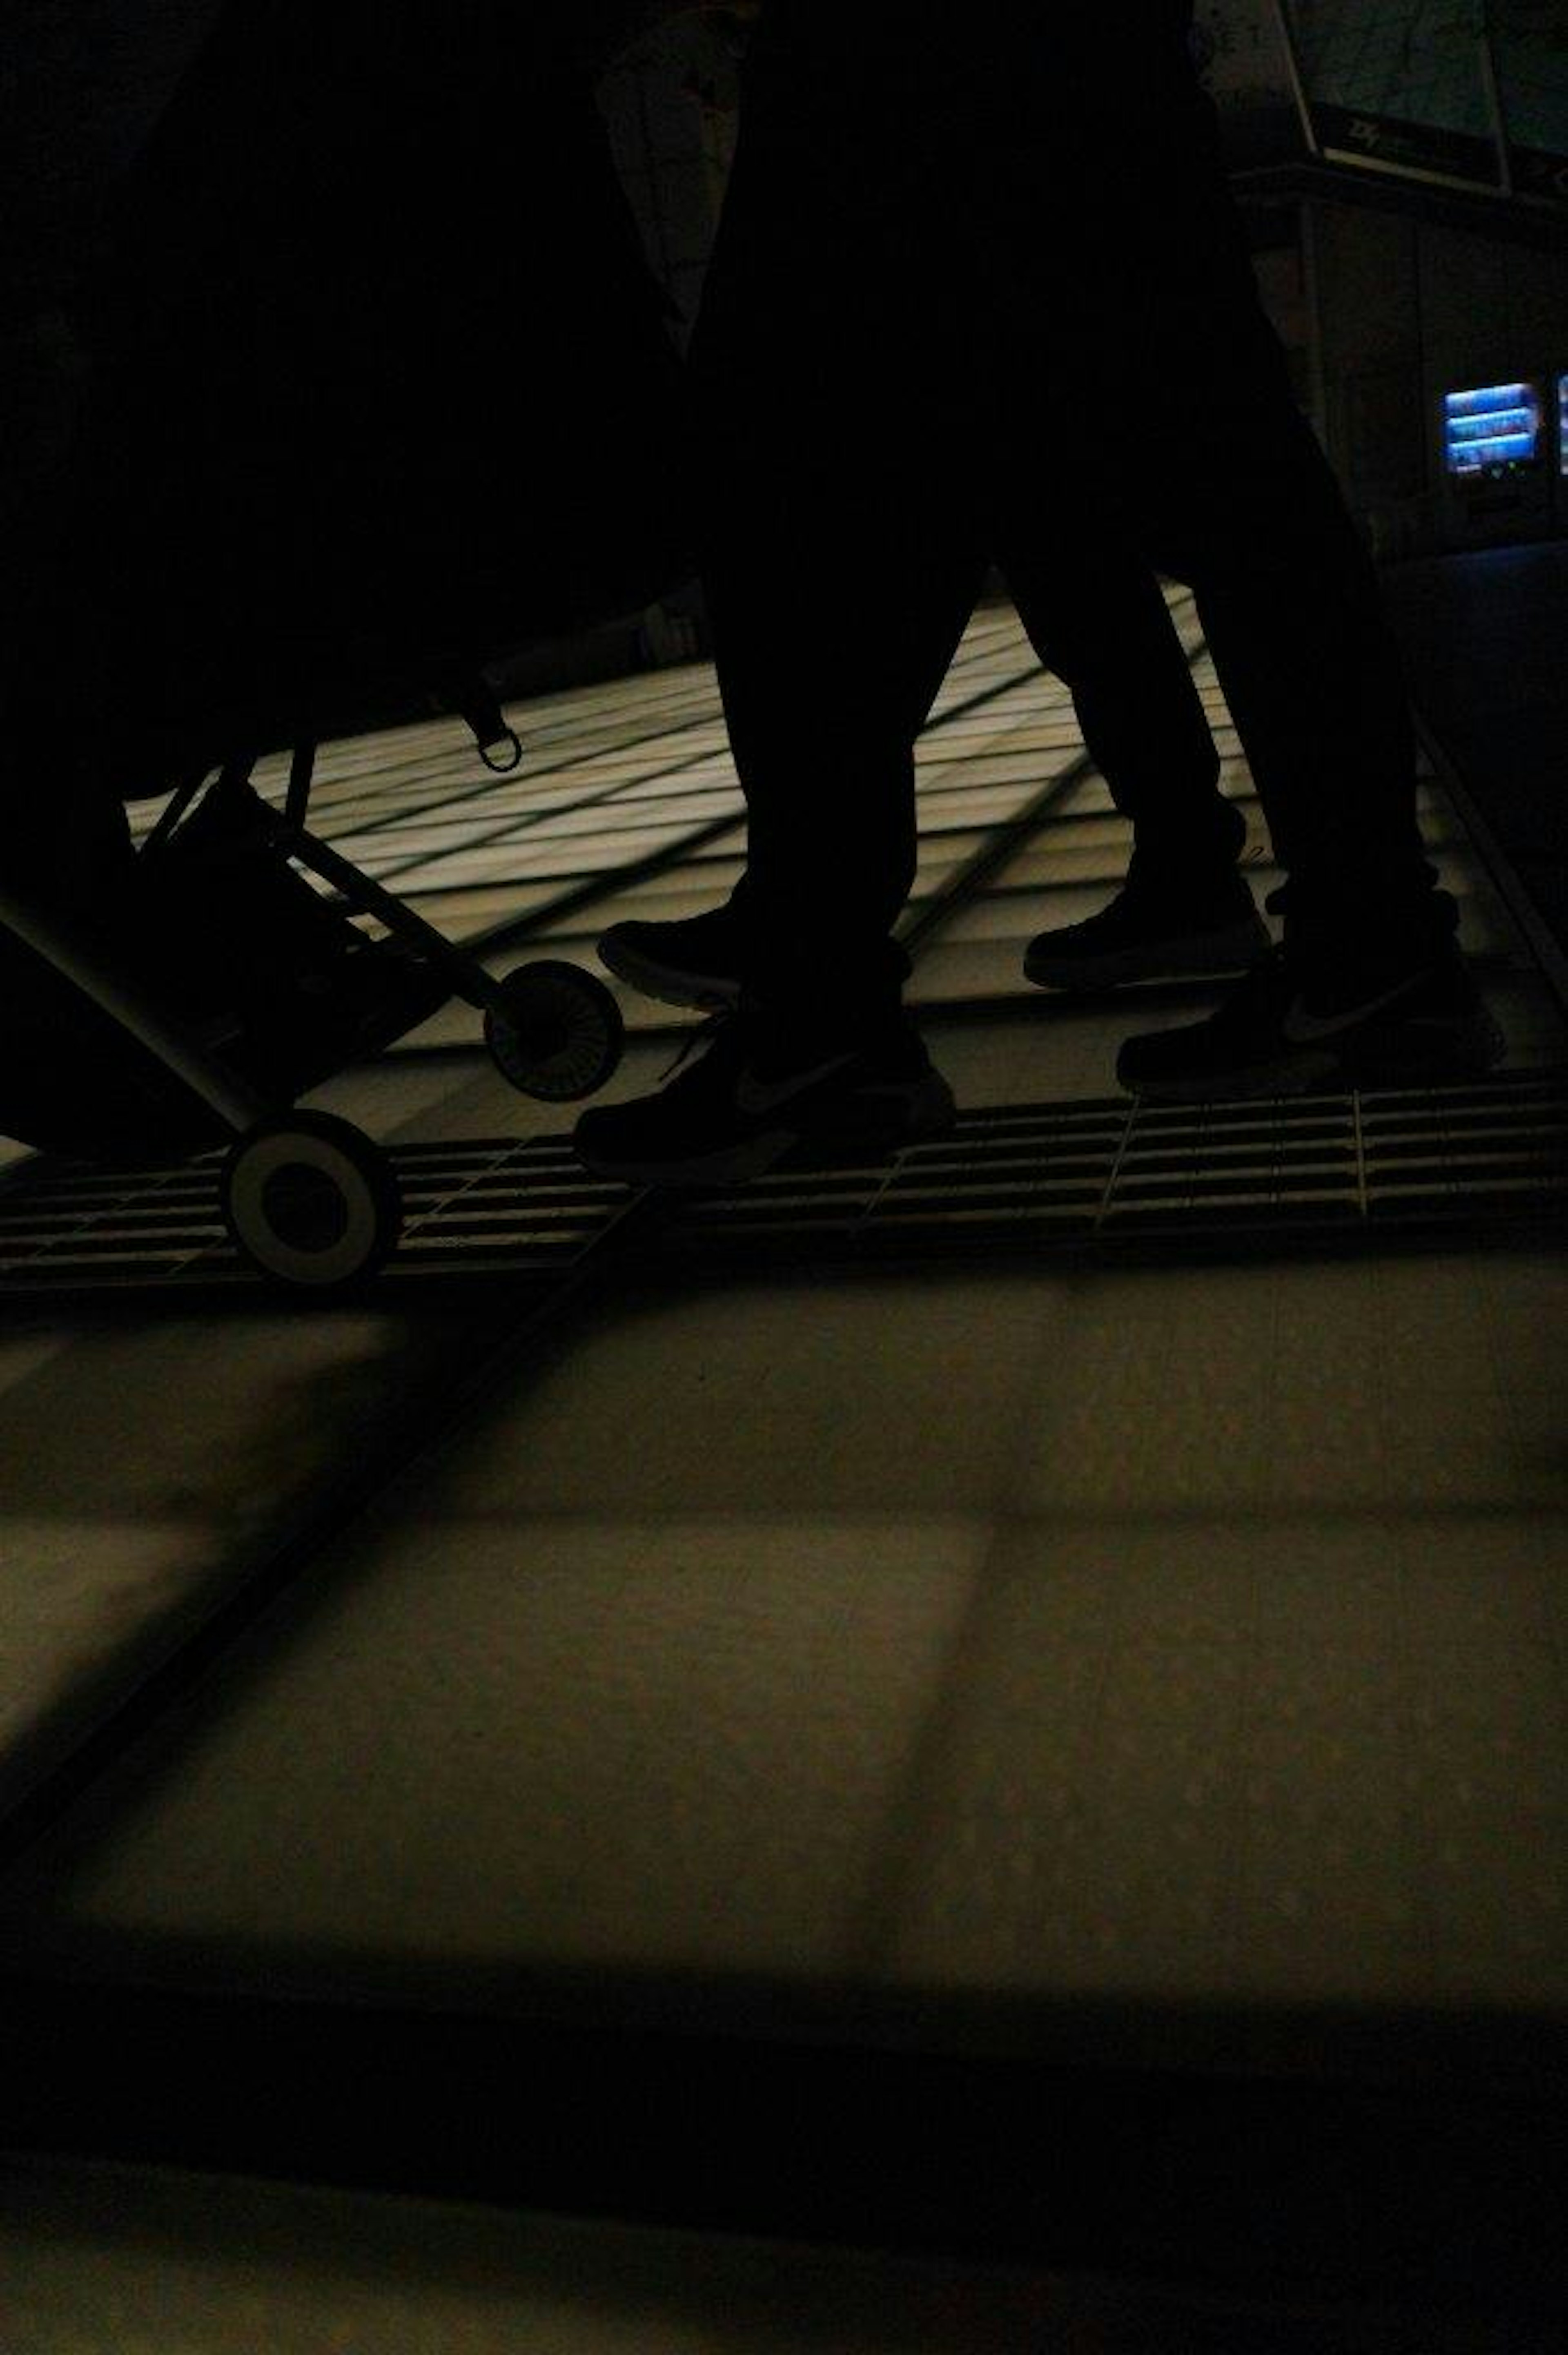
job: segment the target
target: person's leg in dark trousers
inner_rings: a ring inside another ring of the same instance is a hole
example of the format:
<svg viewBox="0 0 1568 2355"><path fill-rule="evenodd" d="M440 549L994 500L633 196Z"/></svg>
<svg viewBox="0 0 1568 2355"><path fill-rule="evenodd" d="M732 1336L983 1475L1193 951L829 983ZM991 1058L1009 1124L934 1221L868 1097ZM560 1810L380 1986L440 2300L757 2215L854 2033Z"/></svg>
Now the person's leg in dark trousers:
<svg viewBox="0 0 1568 2355"><path fill-rule="evenodd" d="M945 1132L954 1121L953 1097L901 1006L909 963L893 931L916 871L914 742L968 620L985 568L969 557L904 549L900 564L876 532L848 538L864 555L858 585L864 601L851 626L839 610L842 506L796 480L790 515L769 520L743 500L712 545L705 579L727 724L747 806L747 863L741 887L708 925L740 968L732 1010L720 1013L704 1052L652 1096L584 1112L573 1134L578 1157L598 1175L650 1185L723 1184L764 1174L801 1144L863 1160Z"/></svg>
<svg viewBox="0 0 1568 2355"><path fill-rule="evenodd" d="M1158 564L1192 581L1281 857L1290 864L1287 943L1313 971L1312 1054L1253 1053L1252 1030L1299 1027L1296 974L1277 1008L1250 996L1239 1048L1229 1034L1173 1072L1132 1042L1118 1067L1128 1085L1212 1089L1311 1081L1366 1015L1397 996L1440 1049L1469 1018L1455 989L1422 1006L1420 964L1451 929L1414 829L1414 764L1403 692L1368 569L1332 481L1290 403L1280 356L1262 319L1203 107L1182 48L1181 0L1115 35L1072 20L1070 34L1016 0L964 7L886 48L872 31L857 72L844 36L826 81L828 22L809 0L784 13L760 145L726 218L705 360L716 480L730 491L710 561L761 598L768 578L810 591L819 549L832 582L863 550L882 552L874 580L898 579L911 549L965 546L953 517L1020 513L1019 545L1044 533L1052 471L1034 415L1042 385L1051 389L1065 456L1103 485L1107 515ZM748 788L755 844L788 882L763 882L767 945L752 975L760 1000L779 1008L809 967L820 1015L836 972L849 999L870 1007L883 948L885 869L855 855L827 888L789 764L775 761ZM972 442L985 487L952 497L954 439ZM1351 969L1349 1010L1323 1012L1322 976L1331 958ZM831 955L813 958L802 886L824 904ZM750 687L738 698L743 733L753 728ZM887 800L868 798L886 840ZM597 1166L636 1170L609 1151Z"/></svg>
<svg viewBox="0 0 1568 2355"><path fill-rule="evenodd" d="M1328 463L1292 395L1283 355L1263 315L1217 155L1210 111L1192 101L1171 112L1172 142L1160 208L1133 221L1122 288L1133 364L1123 381L1160 387L1140 422L1135 496L1149 523L1150 553L1193 589L1217 671L1252 770L1278 861L1284 870L1285 959L1187 1037L1128 1041L1118 1062L1123 1082L1146 1093L1262 1092L1315 1084L1393 1082L1487 1067L1502 1053L1502 1039L1453 945L1457 912L1425 851L1417 825L1414 736L1398 654L1382 613L1376 577Z"/></svg>
<svg viewBox="0 0 1568 2355"><path fill-rule="evenodd" d="M1086 918L1044 931L1028 943L1023 961L1024 976L1044 988L1099 989L1163 975L1238 971L1268 949L1269 936L1236 865L1248 831L1245 815L1220 790L1221 762L1190 665L1157 579L1141 553L1090 518L1073 519L1052 513L1053 544L1043 552L1004 557L1001 570L1041 661L1068 685L1086 750L1133 837L1126 878L1107 901Z"/></svg>
<svg viewBox="0 0 1568 2355"><path fill-rule="evenodd" d="M723 908L673 923L623 922L605 934L599 950L609 969L650 994L681 1005L733 1003L756 936L810 910L813 938L889 934L916 874L914 743L954 654L984 575L977 558L908 543L888 562L888 530L862 529L853 620L823 603L823 553L800 546L800 520L821 503L797 495L787 524L727 517L710 543L705 582L729 737L748 809L751 865ZM1037 936L1024 970L1045 986L1093 986L1168 972L1234 970L1268 943L1235 865L1247 836L1245 817L1219 791L1220 760L1185 654L1155 576L1139 551L1064 515L1045 548L1003 559L1005 582L1039 659L1068 686L1086 749L1134 836L1128 883L1097 917ZM848 485L824 525L824 546L833 541L854 495ZM833 868L824 875L821 845L832 840ZM834 922L835 899L847 902L846 921Z"/></svg>
<svg viewBox="0 0 1568 2355"><path fill-rule="evenodd" d="M997 440L1012 474L995 490L1044 536L1052 517L1051 485L1025 438L1040 439L1035 384L1052 387L1076 466L1094 474L1113 521L1161 569L1190 583L1278 852L1301 907L1398 897L1401 922L1429 923L1432 896L1415 828L1414 746L1398 658L1380 610L1375 578L1330 468L1292 396L1282 352L1263 314L1219 154L1212 111L1175 49L1142 95L1140 170L1128 175L1089 157L1072 250L1042 249L1032 222L1065 197L1058 161L1032 145L1008 154L983 266L990 272L991 368L1003 387L1004 426ZM1111 48L1088 56L1089 94L1113 99L1118 61Z"/></svg>
<svg viewBox="0 0 1568 2355"><path fill-rule="evenodd" d="M1238 917L1234 864L1245 826L1217 791L1218 761L1198 695L1146 557L1058 482L1032 536L991 489L970 450L994 430L976 407L971 344L948 291L969 257L951 250L947 194L988 146L983 105L972 93L965 121L938 115L943 53L904 45L898 68L885 51L857 88L853 57L838 100L809 5L788 16L748 93L741 150L694 347L707 479L717 487L705 563L722 691L749 815L748 900L777 941L810 909L813 932L850 942L889 931L915 873L912 740L935 694L989 557L997 552L1038 652L1070 684L1090 751L1146 850L1145 868L1195 879L1207 930ZM811 631L808 622L847 571L855 584L855 625ZM836 844L831 872L821 856L829 827Z"/></svg>
<svg viewBox="0 0 1568 2355"><path fill-rule="evenodd" d="M585 1113L574 1135L579 1156L599 1173L657 1183L721 1181L768 1168L800 1137L875 1150L949 1126L953 1099L900 1007L907 961L892 934L916 871L914 742L967 623L986 567L978 534L966 538L934 477L933 445L944 430L940 408L914 407L920 339L900 237L842 188L832 159L816 174L794 145L789 53L747 121L692 351L698 474L704 484L704 572L726 714L748 811L747 869L743 891L725 914L742 959L738 1010L660 1095Z"/></svg>
<svg viewBox="0 0 1568 2355"><path fill-rule="evenodd" d="M916 873L913 748L983 581L985 549L964 530L941 479L944 404L922 383L916 258L882 202L884 165L873 134L863 184L845 184L855 137L823 83L821 36L808 24L801 38L784 12L758 36L748 63L741 139L690 356L704 490L703 565L720 687L748 816L747 911L752 932L749 982L765 994L836 992L842 1010L868 994L884 1003L907 969L890 935Z"/></svg>
<svg viewBox="0 0 1568 2355"><path fill-rule="evenodd" d="M1052 540L1044 553L1001 553L1001 570L1035 653L1068 686L1087 752L1103 778L1115 807L1132 827L1136 853L1203 875L1226 872L1245 842L1245 822L1219 792L1220 760L1190 667L1154 573L1137 549L1112 543L1090 523L1075 528L1054 506L1046 521Z"/></svg>
<svg viewBox="0 0 1568 2355"><path fill-rule="evenodd" d="M1140 424L1136 492L1156 554L1195 590L1198 608L1301 924L1359 931L1373 922L1385 937L1421 940L1447 925L1415 827L1414 746L1398 654L1382 614L1375 575L1325 457L1293 397L1282 352L1263 314L1202 113L1192 112L1181 139L1179 200L1129 239L1129 317L1139 322L1128 381L1160 385Z"/></svg>
<svg viewBox="0 0 1568 2355"><path fill-rule="evenodd" d="M892 559L885 538L867 531L849 614L833 575L839 502L804 540L795 521L767 531L743 511L712 553L704 576L726 725L747 808L747 864L744 886L749 981L768 995L786 990L800 1003L825 998L840 1016L865 998L882 1006L896 996L908 964L891 937L916 873L914 747L975 604L984 567L965 555L904 547Z"/></svg>
<svg viewBox="0 0 1568 2355"><path fill-rule="evenodd" d="M852 214L841 239L797 194L790 153L772 153L768 111L742 146L692 355L700 420L698 476L710 485L704 574L730 741L748 806L750 865L728 904L679 922L618 924L599 943L609 969L650 994L678 1004L734 1004L743 959L779 957L789 929L810 928L805 982L834 973L842 993L859 943L880 938L883 975L904 970L885 945L915 874L913 746L979 591L991 538L1007 529L955 481L954 453L969 423L968 394L935 384L918 291L897 291L898 255L873 250L857 266L834 247L877 237ZM1132 910L1136 946L1117 943L1127 975L1172 969L1233 968L1266 939L1234 871L1245 824L1217 790L1218 759L1191 672L1146 557L1059 491L1033 544L1004 550L1006 580L1040 657L1069 685L1088 747L1163 887L1159 904ZM1105 943L1051 941L1043 982L1068 981L1056 961L1092 955L1098 986ZM853 618L842 618L844 573L853 580Z"/></svg>
<svg viewBox="0 0 1568 2355"><path fill-rule="evenodd" d="M676 925L623 924L605 935L599 952L612 972L675 1003L734 1004L740 990L832 1010L836 1021L895 1007L908 964L891 936L916 868L913 749L985 579L987 551L935 481L934 452L948 429L921 376L918 301L905 284L912 262L864 188L844 187L837 166L849 142L841 125L816 155L798 140L798 110L819 114L829 101L792 42L760 42L750 61L742 138L689 357L705 589L726 720L747 811L747 869L728 905Z"/></svg>
<svg viewBox="0 0 1568 2355"><path fill-rule="evenodd" d="M1380 607L1376 579L1331 472L1292 395L1282 352L1265 318L1220 160L1212 112L1175 45L1164 48L1142 91L1137 172L1121 172L1085 146L1078 154L1080 250L1042 249L1034 224L1066 193L1059 166L1022 121L993 147L988 359L1010 421L996 442L1013 470L995 496L1015 498L1043 531L1050 496L1040 468L1018 464L1037 434L1037 385L1051 386L1077 464L1098 475L1108 511L1160 569L1191 584L1286 879L1284 964L1255 974L1209 1026L1125 1046L1118 1074L1139 1093L1263 1092L1320 1082L1485 1067L1502 1042L1453 947L1456 912L1424 851L1416 821L1414 746L1401 667ZM1104 114L1121 89L1117 57L1086 52L1081 94L1088 117Z"/></svg>

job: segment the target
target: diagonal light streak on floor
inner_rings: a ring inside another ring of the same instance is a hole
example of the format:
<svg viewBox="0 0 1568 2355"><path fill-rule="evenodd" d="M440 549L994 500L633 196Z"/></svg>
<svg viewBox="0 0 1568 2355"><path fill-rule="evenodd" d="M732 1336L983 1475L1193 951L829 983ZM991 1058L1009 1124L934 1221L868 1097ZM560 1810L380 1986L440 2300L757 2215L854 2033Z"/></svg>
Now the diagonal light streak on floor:
<svg viewBox="0 0 1568 2355"><path fill-rule="evenodd" d="M745 815L711 665L699 664L531 699L508 708L524 751L517 772L475 776L475 756L455 720L434 720L323 746L312 812L318 830L426 918L499 970L529 948L595 964L595 941L616 920L687 915L726 896L745 861ZM992 602L974 615L916 748L920 864L901 929L916 959L909 999L925 1016L1013 1004L1035 1019L1041 1046L1067 1041L1058 1005L1022 981L1022 954L1033 932L1092 913L1124 869L1128 834L1086 753L1067 688L1040 666L1011 606ZM1423 825L1464 911L1464 945L1483 962L1511 971L1529 958L1444 797L1429 779L1423 785ZM1249 876L1260 899L1277 879L1250 776L1206 651L1192 595L1172 588L1167 596L1222 758L1222 787L1247 818ZM469 1011L452 1005L405 1041L393 1059L475 1045ZM1040 1093L1096 1092L1108 1082L1109 1062L1081 1025L1077 1058ZM673 1028L671 1012L622 990L622 1009L635 1036ZM1515 1060L1537 1064L1559 1051L1532 1010L1524 1020ZM275 757L258 773L263 791L281 791L285 763ZM813 691L809 650L801 655L801 696Z"/></svg>
<svg viewBox="0 0 1568 2355"><path fill-rule="evenodd" d="M639 862L615 854L612 822L632 803L642 830L657 827L675 789L695 783L740 817L738 786L723 748L722 722L712 673L704 666L684 681L678 699L666 692L654 706L667 724L650 733L642 698L618 728L591 698L577 695L510 709L526 748L520 772L457 783L464 756L452 749L450 721L323 748L314 807L318 826L381 880L417 879L418 890L434 894L464 888L476 863L497 879L532 880L526 852L570 823L599 814L599 857L571 870L574 882ZM1039 675L1017 624L986 615L971 630L933 715L927 742L954 741L964 721ZM677 830L668 853L678 857L708 830L705 826ZM284 765L276 758L258 772L263 790L278 790ZM605 758L633 762L628 775L606 781L599 772ZM414 767L419 798L408 799L398 772ZM695 730L709 741L672 756L674 744ZM552 740L564 728L570 751L551 760ZM387 768L377 773L371 748L379 740L386 747ZM584 723L597 719L597 741L583 743ZM712 760L718 770L711 781L693 775ZM444 847L419 833L422 825L445 837ZM521 856L509 861L492 856L514 846Z"/></svg>

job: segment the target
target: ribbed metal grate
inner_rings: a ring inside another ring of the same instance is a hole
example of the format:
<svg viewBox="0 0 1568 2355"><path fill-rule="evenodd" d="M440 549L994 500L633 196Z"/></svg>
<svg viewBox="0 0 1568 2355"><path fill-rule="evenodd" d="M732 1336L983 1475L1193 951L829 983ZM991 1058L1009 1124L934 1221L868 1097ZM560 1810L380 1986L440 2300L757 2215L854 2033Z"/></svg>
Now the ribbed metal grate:
<svg viewBox="0 0 1568 2355"><path fill-rule="evenodd" d="M952 1136L874 1166L800 1166L742 1187L672 1201L648 1238L656 1256L726 1263L908 1255L940 1257L980 1247L1112 1251L1118 1245L1195 1245L1425 1229L1479 1230L1559 1217L1568 1206L1568 1071L1510 1073L1467 1086L1186 1107L1140 1106L1124 1099L987 1108L964 1114ZM404 1239L379 1283L399 1288L423 1278L498 1277L546 1285L582 1260L625 1207L627 1190L585 1176L564 1138L435 1143L394 1150L408 1220ZM216 1158L178 1169L129 1168L25 1176L0 1195L0 1293L254 1286L228 1243L218 1215Z"/></svg>
<svg viewBox="0 0 1568 2355"><path fill-rule="evenodd" d="M906 1151L890 1169L789 1172L691 1206L664 1236L664 1247L786 1252L791 1240L843 1244L857 1255L886 1250L938 1252L993 1241L1100 1247L1168 1237L1173 1245L1207 1239L1435 1224L1492 1225L1560 1212L1568 1202L1568 1072L1514 1073L1475 1086L1179 1107L1139 1106L1124 1099L990 1109L967 1114L948 1141Z"/></svg>
<svg viewBox="0 0 1568 2355"><path fill-rule="evenodd" d="M250 1292L258 1283L229 1243L219 1209L217 1155L175 1169L131 1167L26 1176L0 1195L0 1293L220 1286ZM398 1277L474 1269L546 1283L577 1262L625 1201L624 1189L587 1178L564 1139L503 1139L409 1146L393 1152L404 1199L406 1227L394 1263Z"/></svg>

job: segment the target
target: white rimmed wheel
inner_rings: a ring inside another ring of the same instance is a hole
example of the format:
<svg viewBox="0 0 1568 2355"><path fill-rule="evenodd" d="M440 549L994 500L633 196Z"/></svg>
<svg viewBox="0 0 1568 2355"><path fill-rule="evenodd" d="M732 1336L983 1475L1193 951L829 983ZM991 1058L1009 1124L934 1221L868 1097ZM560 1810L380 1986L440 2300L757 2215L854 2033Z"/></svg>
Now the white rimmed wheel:
<svg viewBox="0 0 1568 2355"><path fill-rule="evenodd" d="M485 1010L484 1040L500 1073L518 1091L549 1103L573 1101L593 1094L616 1072L621 1055L624 1025L613 993L593 976L564 960L539 960L520 967L501 981L502 1003Z"/></svg>
<svg viewBox="0 0 1568 2355"><path fill-rule="evenodd" d="M263 1122L240 1137L227 1156L220 1177L221 1207L228 1231L240 1253L265 1276L292 1289L324 1297L346 1290L379 1268L397 1241L402 1222L401 1198L395 1172L382 1149L349 1123L331 1114L301 1110Z"/></svg>

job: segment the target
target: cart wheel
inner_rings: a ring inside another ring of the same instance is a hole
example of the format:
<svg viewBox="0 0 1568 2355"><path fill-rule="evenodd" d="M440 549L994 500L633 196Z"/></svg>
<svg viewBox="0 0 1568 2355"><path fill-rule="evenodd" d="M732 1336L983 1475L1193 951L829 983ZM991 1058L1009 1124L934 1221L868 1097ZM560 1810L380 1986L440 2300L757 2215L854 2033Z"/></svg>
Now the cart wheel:
<svg viewBox="0 0 1568 2355"><path fill-rule="evenodd" d="M501 1073L515 1089L545 1102L567 1102L588 1096L607 1082L620 1064L624 1028L619 1006L611 992L595 977L565 961L541 960L518 968L500 984L503 1003L485 1011L484 1042Z"/></svg>
<svg viewBox="0 0 1568 2355"><path fill-rule="evenodd" d="M238 1140L224 1162L220 1178L221 1205L228 1231L241 1254L273 1282L323 1297L345 1290L380 1267L397 1240L402 1221L401 1195L393 1167L381 1149L348 1122L326 1114L297 1112L260 1124Z"/></svg>

